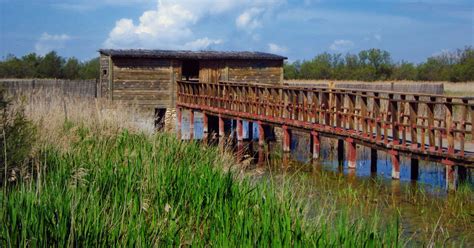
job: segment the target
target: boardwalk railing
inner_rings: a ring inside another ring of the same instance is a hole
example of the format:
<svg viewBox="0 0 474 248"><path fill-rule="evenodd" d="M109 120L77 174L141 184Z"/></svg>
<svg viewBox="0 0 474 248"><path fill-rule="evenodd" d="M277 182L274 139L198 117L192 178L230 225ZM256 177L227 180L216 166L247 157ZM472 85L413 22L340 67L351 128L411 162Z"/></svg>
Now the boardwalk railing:
<svg viewBox="0 0 474 248"><path fill-rule="evenodd" d="M439 160L448 160L464 164L470 167L474 162L472 147L472 134L474 119L474 98L443 96L445 95L415 94L407 92L373 91L335 88L305 87L227 82L211 83L191 81L178 81L178 106L207 112L211 114L221 114L230 117L259 121L274 125L280 125L317 132L327 136L353 139L358 143L379 149L393 150L408 153L414 156L427 157Z"/></svg>

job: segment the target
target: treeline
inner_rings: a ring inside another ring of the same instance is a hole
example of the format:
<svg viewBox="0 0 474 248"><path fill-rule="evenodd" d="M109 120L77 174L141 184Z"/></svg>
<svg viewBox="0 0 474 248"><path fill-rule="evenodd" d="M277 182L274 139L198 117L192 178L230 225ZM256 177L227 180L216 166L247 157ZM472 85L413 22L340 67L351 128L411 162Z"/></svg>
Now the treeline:
<svg viewBox="0 0 474 248"><path fill-rule="evenodd" d="M47 78L70 79L94 79L99 78L99 59L95 58L88 61L82 62L73 57L67 59L60 56L54 51L52 51L44 56L40 56L34 53L31 53L20 58L10 55L3 61L0 61L0 78Z"/></svg>
<svg viewBox="0 0 474 248"><path fill-rule="evenodd" d="M336 54L324 53L317 55L314 59L307 61L297 61L285 64L284 69L284 73L285 79L319 79L342 80L376 81L381 80L403 80L426 81L449 81L453 82L474 81L474 50L471 46L452 52L445 52L439 55L428 58L425 62L418 64L411 63L403 61L398 63L394 63L389 52L378 49L363 50L357 54Z"/></svg>

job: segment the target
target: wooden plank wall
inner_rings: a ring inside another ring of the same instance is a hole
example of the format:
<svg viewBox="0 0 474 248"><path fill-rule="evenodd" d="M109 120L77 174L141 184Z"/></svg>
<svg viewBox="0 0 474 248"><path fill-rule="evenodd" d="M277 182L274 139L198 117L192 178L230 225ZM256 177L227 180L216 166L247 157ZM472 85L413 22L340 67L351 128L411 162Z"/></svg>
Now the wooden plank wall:
<svg viewBox="0 0 474 248"><path fill-rule="evenodd" d="M283 61L265 60L234 60L232 61L227 61L228 73L228 81L235 82L258 83L272 84L276 84L283 83L282 78L283 80Z"/></svg>
<svg viewBox="0 0 474 248"><path fill-rule="evenodd" d="M43 93L47 95L64 95L78 97L94 98L99 95L98 83L95 79L91 80L74 80L52 79L0 79L0 87L6 90L9 94L16 95L30 95L36 93Z"/></svg>
<svg viewBox="0 0 474 248"><path fill-rule="evenodd" d="M174 72L173 67L173 61L169 60L152 59L144 58L113 58L113 100L129 101L142 105L153 105L159 108L166 108L172 106L172 96L173 86L172 84Z"/></svg>
<svg viewBox="0 0 474 248"><path fill-rule="evenodd" d="M199 62L199 67L200 65L199 72L199 81L201 82L218 83L219 80L223 80L222 76L224 75L223 71L225 67L225 62L219 61L210 61L204 60Z"/></svg>
<svg viewBox="0 0 474 248"><path fill-rule="evenodd" d="M102 54L101 53L100 60L100 71L99 90L99 97L108 97L109 95L109 90L108 92L109 86L109 76L110 70L109 72L110 67L109 63L110 57Z"/></svg>

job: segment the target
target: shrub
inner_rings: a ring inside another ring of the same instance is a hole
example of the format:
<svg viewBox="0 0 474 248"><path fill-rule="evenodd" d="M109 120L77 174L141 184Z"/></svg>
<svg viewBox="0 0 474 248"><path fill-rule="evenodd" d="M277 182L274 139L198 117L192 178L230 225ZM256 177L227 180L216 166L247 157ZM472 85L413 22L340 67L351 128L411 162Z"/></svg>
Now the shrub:
<svg viewBox="0 0 474 248"><path fill-rule="evenodd" d="M4 90L0 90L0 133L1 137L0 146L0 161L2 166L0 180L4 186L6 184L5 177L15 179L14 176L22 165L26 164L34 143L36 135L36 128L25 116L23 108L13 108L6 96Z"/></svg>

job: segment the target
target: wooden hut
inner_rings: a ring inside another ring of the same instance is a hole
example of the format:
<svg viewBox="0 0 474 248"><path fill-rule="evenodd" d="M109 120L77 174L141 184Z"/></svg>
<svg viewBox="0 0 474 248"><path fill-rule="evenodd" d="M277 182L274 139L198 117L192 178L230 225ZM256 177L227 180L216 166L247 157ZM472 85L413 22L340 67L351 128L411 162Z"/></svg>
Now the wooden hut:
<svg viewBox="0 0 474 248"><path fill-rule="evenodd" d="M114 100L129 102L154 108L159 115L168 109L175 107L176 91L176 81L193 79L208 82L228 81L233 82L245 82L275 84L283 84L283 64L286 57L273 54L258 52L231 52L209 51L181 51L159 50L124 50L102 49L100 53L100 64L101 72L100 77L99 96Z"/></svg>

